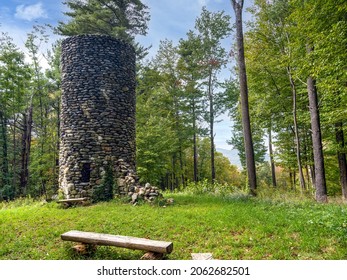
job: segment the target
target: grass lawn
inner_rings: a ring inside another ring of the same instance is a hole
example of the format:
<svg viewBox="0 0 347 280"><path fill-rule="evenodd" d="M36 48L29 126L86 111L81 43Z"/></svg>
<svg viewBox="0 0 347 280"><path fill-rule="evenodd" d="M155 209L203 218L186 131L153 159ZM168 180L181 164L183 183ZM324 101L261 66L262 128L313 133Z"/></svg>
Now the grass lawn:
<svg viewBox="0 0 347 280"><path fill-rule="evenodd" d="M90 206L63 209L55 203L31 203L19 206L0 204L0 259L7 260L47 259L52 260L87 259L139 259L144 252L100 245L92 256L78 256L71 250L72 242L60 240L61 234L71 229L140 237L174 242L174 250L166 259L179 260L191 259L191 253L204 252L212 252L215 259L263 260L338 259L347 259L347 206L339 204L317 204L313 202L277 202L239 196L224 198L213 196L196 196L184 194L166 194L165 197L173 197L175 201L172 206L164 207L146 205L134 206L115 200Z"/></svg>

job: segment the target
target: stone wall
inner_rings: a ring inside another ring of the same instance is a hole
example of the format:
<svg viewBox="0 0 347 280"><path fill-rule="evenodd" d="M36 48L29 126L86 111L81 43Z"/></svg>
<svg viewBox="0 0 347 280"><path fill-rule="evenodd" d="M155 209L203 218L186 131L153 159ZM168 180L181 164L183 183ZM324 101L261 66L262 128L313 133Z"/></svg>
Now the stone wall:
<svg viewBox="0 0 347 280"><path fill-rule="evenodd" d="M90 35L81 35L67 38L62 43L62 54L61 58L62 76L61 127L59 185L66 198L91 197L93 188L100 184L107 165L114 166L117 159L124 159L135 171L135 52L132 46L124 42L108 36Z"/></svg>

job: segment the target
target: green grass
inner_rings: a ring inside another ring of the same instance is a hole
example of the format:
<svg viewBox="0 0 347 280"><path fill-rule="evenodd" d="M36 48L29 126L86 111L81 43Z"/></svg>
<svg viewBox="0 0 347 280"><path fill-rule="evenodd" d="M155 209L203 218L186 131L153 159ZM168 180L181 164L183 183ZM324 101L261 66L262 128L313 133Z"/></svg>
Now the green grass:
<svg viewBox="0 0 347 280"><path fill-rule="evenodd" d="M237 196L225 198L205 195L199 196L179 194L166 194L165 197L174 197L175 204L166 208L148 205L134 206L115 200L86 207L62 209L55 203L24 203L20 206L13 204L3 204L0 213L0 259L19 259L23 260L32 259L66 260L71 259L139 259L144 252L105 246L100 246L92 256L78 256L71 250L72 242L60 240L60 234L72 229L148 238L173 242L175 250L166 258L177 260L191 259L190 253L211 252L216 259L245 259L249 260L270 259L286 260L309 259L347 259L347 206L339 204L317 204L313 202L283 202Z"/></svg>

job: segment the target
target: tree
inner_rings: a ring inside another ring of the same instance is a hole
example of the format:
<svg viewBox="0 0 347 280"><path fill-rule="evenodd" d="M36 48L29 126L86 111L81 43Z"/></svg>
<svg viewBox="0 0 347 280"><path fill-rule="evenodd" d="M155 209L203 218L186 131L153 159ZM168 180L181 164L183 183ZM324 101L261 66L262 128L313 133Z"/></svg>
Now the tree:
<svg viewBox="0 0 347 280"><path fill-rule="evenodd" d="M26 102L25 93L31 75L29 69L24 62L24 54L17 48L8 34L2 33L0 40L0 105L0 149L1 153L0 170L0 198L13 199L20 191L17 186L18 178L18 165L21 163L17 160L20 156L19 151L21 147L20 136L22 130L21 123L22 125L21 113Z"/></svg>
<svg viewBox="0 0 347 280"><path fill-rule="evenodd" d="M321 132L321 128L319 111L318 98L317 91L314 79L310 75L307 79L307 87L309 98L309 104L311 120L312 136L315 173L316 200L319 202L327 202L327 190L325 176L325 172L323 150Z"/></svg>
<svg viewBox="0 0 347 280"><path fill-rule="evenodd" d="M240 159L241 164L244 170L247 170L247 160L246 158L244 137L241 118L241 107L239 102L234 102L233 105L229 107L230 112L229 114L233 120L232 127L232 134L233 134L231 138L228 142L234 149L238 150L238 155ZM264 162L265 159L266 149L263 142L264 136L264 132L262 128L256 123L252 123L252 136L254 151L254 159L256 164L260 164Z"/></svg>
<svg viewBox="0 0 347 280"><path fill-rule="evenodd" d="M215 182L222 184L227 184L231 186L240 187L242 186L241 174L237 167L231 164L228 158L227 158L221 153L215 151L215 159L216 175ZM211 180L211 166L210 141L208 137L198 138L197 143L199 152L198 159L198 167L200 182L206 180ZM187 177L189 180L193 179L192 168L189 168L193 165L192 158L192 149L190 148L186 150L187 172Z"/></svg>
<svg viewBox="0 0 347 280"><path fill-rule="evenodd" d="M256 96L250 100L252 105L258 113L256 119L261 119L261 126L268 131L268 135L272 135L272 131L274 131L277 139L277 151L281 150L277 157L281 164L289 169L291 173L295 174L294 169L298 168L300 186L302 190L306 190L306 185L303 171L303 167L306 162L306 172L309 168L309 152L311 147L307 147L310 143L306 141L306 136L308 119L306 115L307 99L302 93L304 88L295 76L296 62L293 50L292 34L290 29L294 24L289 18L291 10L287 0L279 0L270 2L263 0L258 0L253 11L256 20L252 26L251 30L247 32L248 49L246 49L246 57L249 62L248 74L251 95ZM296 155L296 161L292 156ZM270 149L272 144L269 143Z"/></svg>
<svg viewBox="0 0 347 280"><path fill-rule="evenodd" d="M176 184L176 170L174 169L173 156L177 151L179 146L177 136L175 129L175 120L172 116L172 97L167 88L168 81L166 77L156 70L146 67L139 72L139 84L137 88L136 128L137 132L136 136L137 150L137 170L141 180L153 184L161 185L164 188L174 189Z"/></svg>
<svg viewBox="0 0 347 280"><path fill-rule="evenodd" d="M161 108L166 109L167 117L170 117L173 125L172 130L175 134L175 139L177 139L177 145L172 155L172 170L171 174L175 187L185 184L184 171L184 151L190 143L189 139L192 134L191 124L189 120L189 115L187 106L185 100L185 94L178 67L179 59L178 47L174 46L173 42L166 39L161 42L157 55L153 60L153 67L159 71L163 79L159 89L166 98Z"/></svg>
<svg viewBox="0 0 347 280"><path fill-rule="evenodd" d="M148 7L139 0L89 0L85 1L81 0L70 0L63 3L70 9L70 11L63 13L70 18L70 21L66 23L60 21L56 31L58 34L67 36L85 34L99 34L108 35L127 41L135 46L139 55L144 56L146 53L146 49L135 43L135 35L146 35L147 31L147 24L150 18L148 10Z"/></svg>
<svg viewBox="0 0 347 280"><path fill-rule="evenodd" d="M185 96L184 96L187 106L187 116L190 120L192 128L193 154L193 182L199 182L198 169L198 137L201 132L198 122L202 120L201 116L204 110L203 107L203 94L199 87L200 82L198 81L202 79L202 65L198 63L201 59L201 52L198 50L201 43L200 38L192 31L187 32L187 39L180 39L178 52L180 56L178 64L180 78L184 85Z"/></svg>
<svg viewBox="0 0 347 280"><path fill-rule="evenodd" d="M231 33L230 20L230 16L224 14L224 12L217 12L215 13L208 11L204 6L200 16L196 21L195 28L198 31L197 36L201 39L200 51L202 56L202 60L199 63L203 65L205 69L205 73L204 73L206 92L208 103L208 116L206 119L209 125L211 161L211 176L212 184L216 177L214 153L215 153L214 134L214 125L216 117L220 114L222 107L221 107L218 99L222 99L218 94L218 79L217 75L223 67L225 67L228 61L228 55L226 50L222 46L221 41L227 37ZM222 90L219 94L223 94Z"/></svg>
<svg viewBox="0 0 347 280"><path fill-rule="evenodd" d="M245 59L244 54L244 44L243 33L242 20L243 0L235 1L237 0L231 0L232 5L235 12L236 20L236 34L237 56L239 76L240 92L241 102L242 122L244 137L245 150L246 156L246 160L248 179L248 183L250 188L250 192L252 195L256 195L256 190L257 186L256 179L256 170L255 165L254 152L251 129L249 112L247 79Z"/></svg>
<svg viewBox="0 0 347 280"><path fill-rule="evenodd" d="M47 56L47 60L50 67L46 69L45 76L47 80L46 86L48 93L48 108L49 112L48 116L50 124L54 124L48 126L47 133L49 141L48 145L47 156L46 169L48 184L49 189L47 195L56 193L58 189L58 185L59 159L60 137L60 112L61 90L61 71L60 67L61 47L61 41L59 40L52 45L52 50L48 50Z"/></svg>
<svg viewBox="0 0 347 280"><path fill-rule="evenodd" d="M346 117L343 111L343 106L346 102L346 72L341 65L345 64L347 58L345 50L347 25L346 18L347 5L345 1L277 0L270 1L262 0L256 0L253 10L255 20L250 29L246 34L246 55L248 70L250 101L253 111L261 112L256 114L265 120L261 126L268 131L269 125L265 123L267 118L271 125L274 139L277 162L288 171L294 186L296 177L299 178L302 190L310 188L310 183L316 189L317 201L326 201L326 185L329 184L331 194L336 193L335 187L339 172L343 197L346 192L345 183L347 177L345 159L345 140L344 136ZM319 157L319 167L315 166ZM332 160L337 155L338 161Z"/></svg>
<svg viewBox="0 0 347 280"><path fill-rule="evenodd" d="M316 15L311 12L322 4L316 1L298 2L294 1L293 5L296 5L297 9L291 15L292 19L298 24L300 24L300 32L294 33L296 36L296 40L295 45L299 59L298 61L302 66L299 72L302 76L306 76L306 81L308 97L311 123L313 151L313 155L315 170L315 177L316 199L319 202L327 202L327 193L324 161L322 141L321 130L321 126L317 87L317 79L319 79L320 74L315 68L315 63L316 59L315 52L315 46L318 42L316 44L315 36L316 26L319 26L319 22L316 21Z"/></svg>

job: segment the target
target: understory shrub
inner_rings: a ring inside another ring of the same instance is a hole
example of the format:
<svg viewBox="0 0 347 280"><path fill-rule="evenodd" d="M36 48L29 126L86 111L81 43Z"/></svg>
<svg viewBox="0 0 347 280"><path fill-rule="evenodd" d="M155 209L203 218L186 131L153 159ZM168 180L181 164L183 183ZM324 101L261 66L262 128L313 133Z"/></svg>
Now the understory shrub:
<svg viewBox="0 0 347 280"><path fill-rule="evenodd" d="M102 180L101 184L95 187L93 193L92 202L108 201L114 198L114 191L116 187L113 170L111 166L107 166L103 177Z"/></svg>
<svg viewBox="0 0 347 280"><path fill-rule="evenodd" d="M212 194L221 196L225 196L242 192L239 188L225 184L215 183L213 184L206 179L205 180L198 182L189 182L186 187L183 191L189 194L199 195L204 194Z"/></svg>

